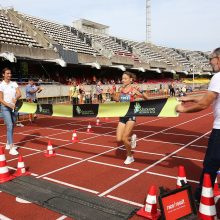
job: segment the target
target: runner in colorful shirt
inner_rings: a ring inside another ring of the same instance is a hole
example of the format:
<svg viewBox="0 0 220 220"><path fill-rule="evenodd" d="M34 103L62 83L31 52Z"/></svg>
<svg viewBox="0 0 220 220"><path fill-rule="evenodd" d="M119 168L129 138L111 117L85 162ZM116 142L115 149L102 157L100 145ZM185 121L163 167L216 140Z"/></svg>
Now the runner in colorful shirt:
<svg viewBox="0 0 220 220"><path fill-rule="evenodd" d="M131 149L136 147L136 135L134 134L131 136L135 123L136 119L135 117L120 117L116 135L117 142L123 142L125 146L127 153L127 157L125 161L123 162L127 165L130 164L135 161L131 150ZM141 96L145 99L149 99L146 93L140 93L132 84L136 77L133 73L127 72L125 72L122 77L122 81L123 85L119 90L119 96L115 96L115 100L117 101L124 102L131 102L135 101L135 96Z"/></svg>

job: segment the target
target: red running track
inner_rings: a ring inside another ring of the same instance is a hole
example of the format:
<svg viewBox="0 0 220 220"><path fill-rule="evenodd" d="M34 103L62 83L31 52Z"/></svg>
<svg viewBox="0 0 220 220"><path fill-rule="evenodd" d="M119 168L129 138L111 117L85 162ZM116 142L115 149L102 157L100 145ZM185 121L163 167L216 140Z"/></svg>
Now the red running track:
<svg viewBox="0 0 220 220"><path fill-rule="evenodd" d="M118 146L115 140L115 135L118 119L114 118L109 120L101 119L101 126L95 126L95 119L70 119L45 117L38 120L33 124L26 123L24 128L15 128L15 143L20 146L19 153L23 155L25 162L29 169L37 178L41 178L71 187L95 194L98 196L103 196L127 203L142 207L149 187L154 183L157 187L162 186L171 189L175 189L176 184L177 170L179 165L185 165L188 181L192 186L194 190L200 175L203 159L207 144L209 134L212 128L212 123L213 117L210 109L199 113L181 115L177 118L171 118L141 117L137 119L137 123L134 130L138 137L138 145L134 152L135 162L128 166L123 165L125 157L125 150L122 145ZM0 201L4 201L0 206L0 214L12 219L69 219L57 213L42 208L33 204L21 204L15 201L14 197L0 192ZM51 140L58 156L51 158L45 158L43 154L46 149L48 140ZM10 168L16 168L17 162L17 158L6 153L6 157ZM80 142L74 144L70 142L73 129L76 129ZM3 145L6 141L5 128L1 127L0 136L0 141ZM87 133L86 129L89 122L90 122L95 133ZM142 219L141 217L135 216L131 219ZM220 203L216 208L220 211Z"/></svg>

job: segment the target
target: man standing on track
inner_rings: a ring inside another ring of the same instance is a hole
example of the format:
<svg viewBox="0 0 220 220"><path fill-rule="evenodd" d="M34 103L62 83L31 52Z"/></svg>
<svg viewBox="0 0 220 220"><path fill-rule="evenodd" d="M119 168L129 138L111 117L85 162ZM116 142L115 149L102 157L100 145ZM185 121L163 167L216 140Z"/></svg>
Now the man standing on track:
<svg viewBox="0 0 220 220"><path fill-rule="evenodd" d="M176 106L176 111L182 113L186 113L197 112L203 110L207 108L212 104L214 104L214 120L213 129L209 138L208 147L205 156L203 164L203 170L200 179L200 183L196 190L195 197L198 202L200 201L201 193L202 186L204 173L210 174L211 179L213 187L217 174L218 169L219 171L220 165L220 48L216 48L210 56L210 64L213 68L213 72L216 73L211 80L208 90L204 95L200 96L195 96L183 97L179 99L183 103ZM190 102L186 105L184 104Z"/></svg>
<svg viewBox="0 0 220 220"><path fill-rule="evenodd" d="M37 103L36 93L38 92L38 93L42 91L42 88L39 86L35 86L33 79L29 79L28 84L26 87L26 98L27 102L32 102ZM36 114L32 115L34 114L30 114L29 117L30 122L33 122L36 117L37 119L37 115Z"/></svg>

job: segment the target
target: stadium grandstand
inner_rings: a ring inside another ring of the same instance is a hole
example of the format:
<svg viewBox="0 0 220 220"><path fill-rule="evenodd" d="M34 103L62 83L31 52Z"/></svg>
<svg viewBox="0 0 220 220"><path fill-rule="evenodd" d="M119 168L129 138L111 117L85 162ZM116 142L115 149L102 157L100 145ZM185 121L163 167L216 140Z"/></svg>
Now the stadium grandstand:
<svg viewBox="0 0 220 220"><path fill-rule="evenodd" d="M143 83L142 88L152 90L156 87L161 88L161 80L165 79L169 84L174 80L188 78L185 82L189 82L190 86L194 88L201 88L201 84L193 80L196 78L210 78L211 74L211 69L208 59L208 52L196 51L191 51L182 49L162 47L151 43L139 42L109 35L109 26L84 19L74 21L72 25L64 25L57 22L47 20L43 18L39 18L16 11L14 8L1 9L0 20L0 37L1 47L0 51L1 63L1 69L5 66L10 66L13 70L13 77L20 83L26 83L28 78L31 77L41 81L49 86L57 86L61 92L60 86L64 86L74 79L79 83L92 84L94 78L99 79L105 84L111 82L120 83L119 77L123 71L128 70L137 74L137 83ZM67 96L68 87L63 93L58 96ZM151 84L152 80L155 82L156 86ZM45 96L43 92L40 96ZM149 86L146 85L149 80Z"/></svg>

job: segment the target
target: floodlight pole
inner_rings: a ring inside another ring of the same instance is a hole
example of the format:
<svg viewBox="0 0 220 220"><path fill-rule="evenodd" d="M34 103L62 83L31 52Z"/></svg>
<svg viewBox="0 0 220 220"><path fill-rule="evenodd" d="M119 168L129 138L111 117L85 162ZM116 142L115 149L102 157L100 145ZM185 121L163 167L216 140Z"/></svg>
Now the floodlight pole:
<svg viewBox="0 0 220 220"><path fill-rule="evenodd" d="M146 43L151 43L151 0L146 0Z"/></svg>

